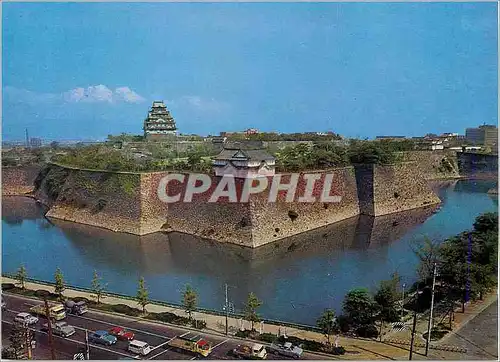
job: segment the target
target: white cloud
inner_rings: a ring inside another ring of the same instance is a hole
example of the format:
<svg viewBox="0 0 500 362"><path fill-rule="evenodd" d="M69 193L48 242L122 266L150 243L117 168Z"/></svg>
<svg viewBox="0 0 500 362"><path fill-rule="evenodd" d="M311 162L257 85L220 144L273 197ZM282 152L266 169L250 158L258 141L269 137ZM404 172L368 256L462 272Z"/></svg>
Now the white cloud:
<svg viewBox="0 0 500 362"><path fill-rule="evenodd" d="M114 91L104 85L100 85L84 87L78 87L62 93L39 93L7 86L3 89L4 93L10 101L25 103L35 104L55 102L76 103L118 103L122 102L129 103L139 103L144 101L144 98L126 86L116 88Z"/></svg>
<svg viewBox="0 0 500 362"><path fill-rule="evenodd" d="M131 103L139 103L144 101L145 99L141 96L135 92L133 91L128 87L120 87L115 89L115 94L119 97L120 97L125 101Z"/></svg>

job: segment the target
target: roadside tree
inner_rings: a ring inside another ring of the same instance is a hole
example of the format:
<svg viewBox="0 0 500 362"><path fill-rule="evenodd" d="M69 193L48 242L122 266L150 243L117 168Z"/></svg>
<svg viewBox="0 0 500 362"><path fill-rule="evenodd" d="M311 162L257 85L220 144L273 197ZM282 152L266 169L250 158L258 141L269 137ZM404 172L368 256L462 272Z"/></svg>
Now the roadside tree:
<svg viewBox="0 0 500 362"><path fill-rule="evenodd" d="M24 290L25 288L25 284L27 277L27 272L25 267L23 266L25 265L21 265L18 270L16 274L15 278L19 283L20 287Z"/></svg>
<svg viewBox="0 0 500 362"><path fill-rule="evenodd" d="M55 292L59 297L59 298L62 302L63 298L63 293L65 289L66 289L63 275L61 270L59 269L61 268L57 268L55 274Z"/></svg>
<svg viewBox="0 0 500 362"><path fill-rule="evenodd" d="M148 299L149 297L149 293L145 285L145 281L143 276L139 280L139 285L138 287L136 299L137 299L138 303L142 308L143 313L146 313L146 308L145 310L146 305L150 304Z"/></svg>
<svg viewBox="0 0 500 362"><path fill-rule="evenodd" d="M380 320L388 322L394 322L398 321L400 316L396 308L397 302L401 299L401 294L399 291L399 287L401 279L397 273L393 273L391 280L384 280L380 282L380 285L378 290L374 297L374 299L378 306L380 311Z"/></svg>
<svg viewBox="0 0 500 362"><path fill-rule="evenodd" d="M100 304L101 300L105 298L105 297L104 293L107 285L102 283L102 278L98 276L97 272L98 271L94 270L93 278L91 284L91 289L96 299L97 304Z"/></svg>
<svg viewBox="0 0 500 362"><path fill-rule="evenodd" d="M197 304L197 296L196 292L192 289L190 285L186 285L185 289L183 292L183 297L182 302L186 312L189 316L189 319L192 319L192 313L196 310Z"/></svg>
<svg viewBox="0 0 500 362"><path fill-rule="evenodd" d="M330 309L326 309L317 321L316 324L318 328L320 328L327 339L327 345L330 346L330 336L335 333L339 331L336 321L335 312Z"/></svg>
<svg viewBox="0 0 500 362"><path fill-rule="evenodd" d="M262 301L259 300L253 292L252 292L250 293L249 293L247 302L245 306L245 319L251 322L251 329L253 332L254 328L254 323L256 323L260 322L260 317L257 312L257 309L262 305Z"/></svg>
<svg viewBox="0 0 500 362"><path fill-rule="evenodd" d="M367 289L363 288L357 288L348 292L344 299L343 305L343 309L344 313L353 324L355 326L371 324L373 321L374 314L376 310L376 305L372 298Z"/></svg>

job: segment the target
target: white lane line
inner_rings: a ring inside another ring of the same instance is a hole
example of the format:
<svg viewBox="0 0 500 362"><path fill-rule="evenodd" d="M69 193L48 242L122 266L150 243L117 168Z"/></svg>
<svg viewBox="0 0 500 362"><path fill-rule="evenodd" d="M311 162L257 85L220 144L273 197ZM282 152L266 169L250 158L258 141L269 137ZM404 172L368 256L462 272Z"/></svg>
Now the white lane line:
<svg viewBox="0 0 500 362"><path fill-rule="evenodd" d="M157 357L166 352L170 350L171 349L165 349L165 350L147 359L150 360L155 359Z"/></svg>
<svg viewBox="0 0 500 362"><path fill-rule="evenodd" d="M194 357L189 360L193 360L197 359L197 356Z"/></svg>
<svg viewBox="0 0 500 362"><path fill-rule="evenodd" d="M99 349L113 353L121 355L126 357L130 357L135 358L134 356L117 351L105 348L94 344L90 344L91 347ZM66 338L55 335L52 336L66 341L70 341L78 344L85 345L85 342L83 342L69 338ZM30 330L43 334L48 334L48 333L34 328L28 327ZM14 323L8 321L2 320L2 323L5 323L13 325Z"/></svg>
<svg viewBox="0 0 500 362"><path fill-rule="evenodd" d="M151 352L152 351L168 343L172 340L178 336L175 336L173 337L167 341L153 348L152 348ZM172 349L170 348L168 348L163 351L159 353L152 357L148 358L149 359L151 360L168 351ZM179 337L183 337L190 333L189 331L185 333L179 336Z"/></svg>
<svg viewBox="0 0 500 362"><path fill-rule="evenodd" d="M229 339L228 339L224 340L225 341L219 343L216 345L212 347L212 350L225 343L229 341Z"/></svg>

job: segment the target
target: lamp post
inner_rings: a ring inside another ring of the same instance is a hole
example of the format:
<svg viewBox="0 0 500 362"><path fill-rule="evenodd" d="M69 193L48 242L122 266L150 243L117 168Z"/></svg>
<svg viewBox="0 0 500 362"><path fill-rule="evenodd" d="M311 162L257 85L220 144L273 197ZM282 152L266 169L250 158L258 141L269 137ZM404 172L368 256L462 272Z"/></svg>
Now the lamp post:
<svg viewBox="0 0 500 362"><path fill-rule="evenodd" d="M401 319L403 319L404 315L404 294L406 285L404 282L402 285L402 298L401 309L402 307L401 314Z"/></svg>
<svg viewBox="0 0 500 362"><path fill-rule="evenodd" d="M417 291L415 295L414 302L414 311L413 322L411 338L410 349L409 356L409 360L412 360L413 352L413 348L415 336L416 323L417 319L417 306L418 296L424 292L420 291L419 287L417 287Z"/></svg>
<svg viewBox="0 0 500 362"><path fill-rule="evenodd" d="M438 264L434 263L433 272L433 280L432 285L431 300L430 313L428 323L427 336L426 341L425 356L429 355L428 354L429 347L430 343L431 335L433 320L434 297L435 293L435 286L437 271L437 265Z"/></svg>

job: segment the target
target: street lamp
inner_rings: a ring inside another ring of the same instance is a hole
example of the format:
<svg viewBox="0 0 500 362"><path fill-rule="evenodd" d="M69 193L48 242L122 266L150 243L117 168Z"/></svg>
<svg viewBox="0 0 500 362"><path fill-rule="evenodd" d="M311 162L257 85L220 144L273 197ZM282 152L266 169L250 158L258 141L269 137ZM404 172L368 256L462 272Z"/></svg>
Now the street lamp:
<svg viewBox="0 0 500 362"><path fill-rule="evenodd" d="M416 325L417 317L417 306L418 296L422 294L424 292L419 289L419 286L417 286L417 290L415 295L414 298L414 311L413 322L411 338L410 349L409 356L409 360L412 360L413 350L414 341Z"/></svg>
<svg viewBox="0 0 500 362"><path fill-rule="evenodd" d="M402 308L401 313L401 319L403 319L404 315L404 294L406 285L404 282L402 285L402 295L401 310Z"/></svg>

